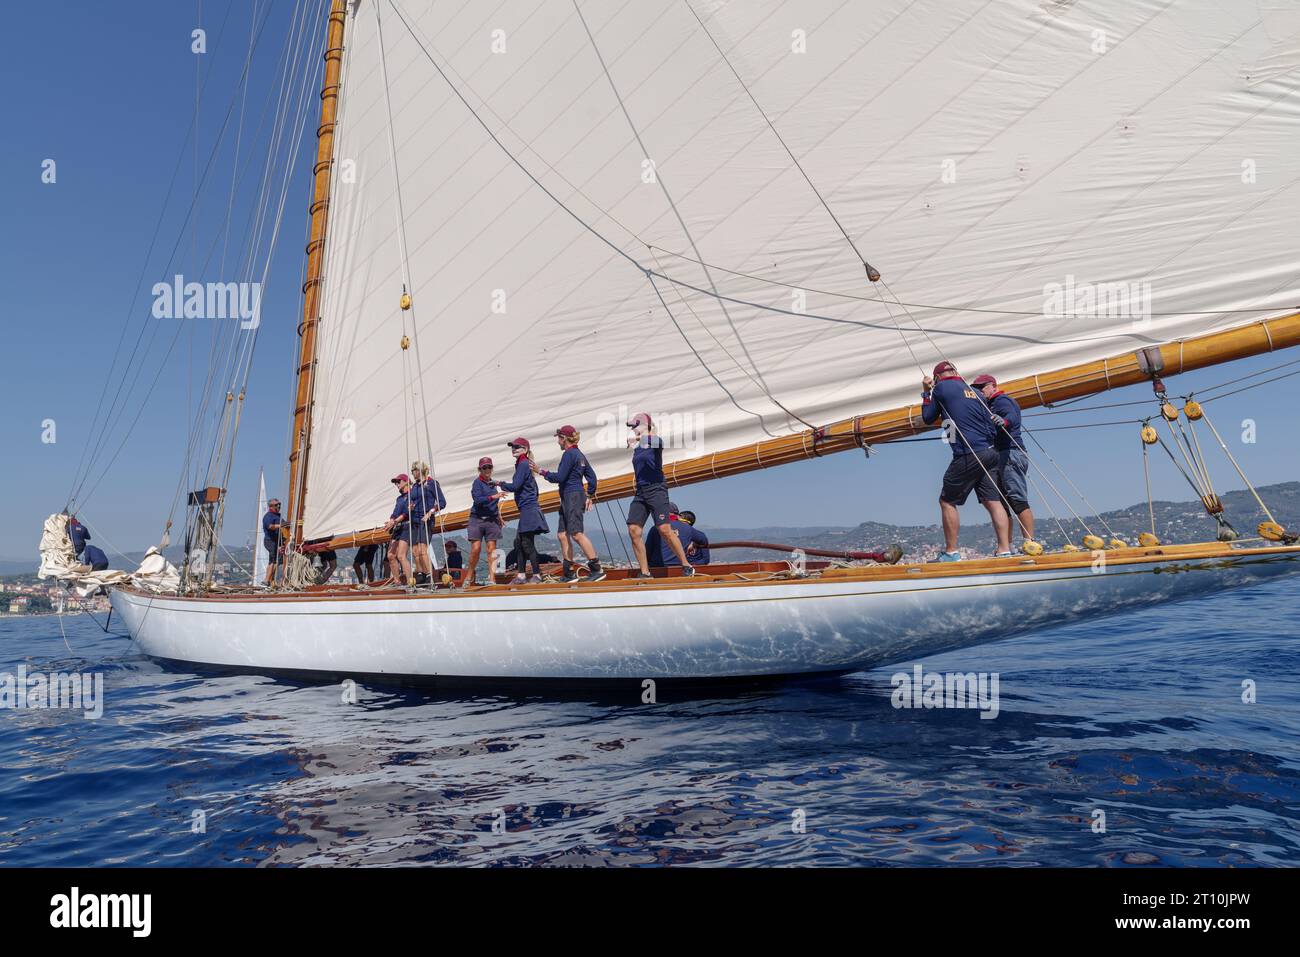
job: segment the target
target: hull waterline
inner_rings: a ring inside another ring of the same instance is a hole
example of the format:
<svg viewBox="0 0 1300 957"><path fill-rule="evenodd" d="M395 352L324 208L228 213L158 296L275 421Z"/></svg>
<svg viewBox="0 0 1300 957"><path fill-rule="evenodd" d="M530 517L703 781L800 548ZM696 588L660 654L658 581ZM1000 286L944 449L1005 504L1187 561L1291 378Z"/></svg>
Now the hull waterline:
<svg viewBox="0 0 1300 957"><path fill-rule="evenodd" d="M755 582L706 582L655 587L491 589L477 594L391 595L342 594L195 598L151 595L125 588L112 591L114 611L146 654L161 659L243 671L392 676L396 679L474 679L483 681L755 678L861 670L988 642L1056 624L1093 619L1300 573L1300 548L1269 548L1109 563L1100 573L1086 560L1054 566L1009 560L971 563L971 570L889 569L893 576L864 575Z"/></svg>

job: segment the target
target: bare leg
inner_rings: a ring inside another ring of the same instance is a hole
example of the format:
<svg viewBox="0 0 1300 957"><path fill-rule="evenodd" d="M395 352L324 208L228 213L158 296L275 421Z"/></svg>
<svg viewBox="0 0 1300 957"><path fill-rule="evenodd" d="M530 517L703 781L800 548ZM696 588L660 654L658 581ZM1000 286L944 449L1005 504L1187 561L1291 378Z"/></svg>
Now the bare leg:
<svg viewBox="0 0 1300 957"><path fill-rule="evenodd" d="M1000 501L989 501L983 503L990 514L997 542L997 551L1002 552L1010 551L1011 523L1006 509Z"/></svg>
<svg viewBox="0 0 1300 957"><path fill-rule="evenodd" d="M594 560L596 557L596 551L589 537L584 533L575 533L573 538L582 550L585 556L589 560Z"/></svg>
<svg viewBox="0 0 1300 957"><path fill-rule="evenodd" d="M668 542L683 568L689 565L686 555L679 538L675 530L670 523L665 523L658 526L658 529L664 541Z"/></svg>
<svg viewBox="0 0 1300 957"><path fill-rule="evenodd" d="M487 573L486 580L489 582L495 582L495 565L496 547L495 542L488 540L486 545L487 549Z"/></svg>
<svg viewBox="0 0 1300 957"><path fill-rule="evenodd" d="M564 563L571 563L572 559L572 545L570 537L565 531L559 531L557 536Z"/></svg>
<svg viewBox="0 0 1300 957"><path fill-rule="evenodd" d="M400 580L404 583L409 582L412 577L411 566L408 553L409 549L408 543L399 539L395 544L396 560L400 574Z"/></svg>
<svg viewBox="0 0 1300 957"><path fill-rule="evenodd" d="M1027 508L1017 514L1026 538L1031 539L1034 537L1034 518L1032 509Z"/></svg>
<svg viewBox="0 0 1300 957"><path fill-rule="evenodd" d="M957 550L958 535L960 527L960 516L956 506L941 499L940 500L941 518L946 552L953 552Z"/></svg>
<svg viewBox="0 0 1300 957"><path fill-rule="evenodd" d="M477 539L471 542L468 564L468 575L471 582L477 581L477 568L482 548L482 539ZM491 562L489 558L489 575L491 571Z"/></svg>
<svg viewBox="0 0 1300 957"><path fill-rule="evenodd" d="M636 560L642 573L646 575L650 574L648 564L646 550L643 538L643 526L630 524L627 527Z"/></svg>

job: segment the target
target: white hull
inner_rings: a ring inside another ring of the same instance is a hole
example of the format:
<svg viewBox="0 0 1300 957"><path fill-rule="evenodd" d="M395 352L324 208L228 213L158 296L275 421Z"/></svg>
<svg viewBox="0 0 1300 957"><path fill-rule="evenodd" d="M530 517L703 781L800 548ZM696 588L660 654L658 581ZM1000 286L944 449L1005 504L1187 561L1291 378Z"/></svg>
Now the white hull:
<svg viewBox="0 0 1300 957"><path fill-rule="evenodd" d="M858 670L990 641L1054 624L1104 616L1300 572L1300 549L1274 549L1225 557L1131 562L1095 574L1089 566L1013 568L935 578L916 573L887 580L819 579L758 583L704 583L673 587L505 589L477 595L440 595L382 598L353 596L222 599L159 597L124 589L112 592L114 610L146 654L157 658L236 669L434 678L549 679L739 678Z"/></svg>

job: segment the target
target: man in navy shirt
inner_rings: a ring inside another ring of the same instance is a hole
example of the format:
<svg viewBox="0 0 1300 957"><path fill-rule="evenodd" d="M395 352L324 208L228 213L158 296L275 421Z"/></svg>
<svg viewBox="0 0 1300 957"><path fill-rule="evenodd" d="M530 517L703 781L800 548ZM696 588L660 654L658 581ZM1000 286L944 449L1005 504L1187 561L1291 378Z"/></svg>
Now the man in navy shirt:
<svg viewBox="0 0 1300 957"><path fill-rule="evenodd" d="M702 532L696 531L674 504L670 504L669 523L683 546L690 566L708 563L707 539ZM681 567L681 563L656 526L647 535L645 542L649 564L653 567ZM697 552L702 552L704 561L697 557Z"/></svg>
<svg viewBox="0 0 1300 957"><path fill-rule="evenodd" d="M680 513L680 518L691 526L693 540L687 552L690 563L694 566L710 564L711 560L708 537L705 533L696 527L696 516L694 512L689 510L685 510Z"/></svg>
<svg viewBox="0 0 1300 957"><path fill-rule="evenodd" d="M944 438L952 447L952 460L945 473L939 498L946 549L938 561L958 561L962 558L957 548L960 519L958 507L965 504L972 489L990 514L997 541L997 555L1010 555L1010 522L993 477L997 469L996 428L988 408L976 390L964 381L950 362L942 361L935 367L933 377L923 377L922 420L929 425L943 420Z"/></svg>
<svg viewBox="0 0 1300 957"><path fill-rule="evenodd" d="M563 580L569 582L577 581L578 576L573 567L573 541L577 542L588 561L589 581L602 581L606 576L599 563L594 546L584 531L584 512L594 507L597 484L596 474L589 461L579 448L580 434L572 425L566 425L556 430L555 435L562 454L556 471L534 470L549 481L558 484L561 502L558 527L558 537L563 558Z"/></svg>
<svg viewBox="0 0 1300 957"><path fill-rule="evenodd" d="M693 568L688 564L684 550L669 520L670 508L666 479L662 466L663 440L653 433L653 424L649 413L637 413L628 420L627 425L634 433L628 444L633 448L632 462L635 481L635 494L628 511L627 522L629 535L639 566L639 572L631 578L651 578L643 532L647 519L651 519L683 569L683 575L688 577L694 574Z"/></svg>
<svg viewBox="0 0 1300 957"><path fill-rule="evenodd" d="M281 535L280 501L272 498L268 503L268 512L263 516L262 523L264 534L264 546L268 553L268 565L265 584L270 585L273 581L276 569L282 558Z"/></svg>
<svg viewBox="0 0 1300 957"><path fill-rule="evenodd" d="M1034 517L1028 501L1028 482L1029 461L1022 439L1022 411L1015 399L999 389L995 377L985 374L976 377L971 384L980 391L993 414L992 418L998 429L995 444L998 454L997 482L1002 494L1017 517L1025 539L1032 540L1034 533Z"/></svg>
<svg viewBox="0 0 1300 957"><path fill-rule="evenodd" d="M79 558L83 551L87 542L91 539L91 535L88 529L74 516L70 516L68 528L68 533L72 541L74 549L74 554Z"/></svg>
<svg viewBox="0 0 1300 957"><path fill-rule="evenodd" d="M92 571L100 571L108 569L109 565L108 559L103 551L94 545L87 544L84 550L83 563L91 566Z"/></svg>

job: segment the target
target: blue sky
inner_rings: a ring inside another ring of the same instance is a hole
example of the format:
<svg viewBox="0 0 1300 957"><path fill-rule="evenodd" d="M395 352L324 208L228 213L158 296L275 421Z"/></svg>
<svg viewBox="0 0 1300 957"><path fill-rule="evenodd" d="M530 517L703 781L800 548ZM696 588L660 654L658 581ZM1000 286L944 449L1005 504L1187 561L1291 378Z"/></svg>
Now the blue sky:
<svg viewBox="0 0 1300 957"><path fill-rule="evenodd" d="M147 320L152 282L178 271L195 277L226 216L227 188L209 189L197 209L197 227L186 231L172 269L163 270L195 185L194 143L190 140L139 299L130 307L168 183L195 113L196 67L208 85L198 115L199 166L217 138L247 53L253 0L120 4L50 3L9 5L0 48L0 74L7 92L4 148L0 152L0 286L4 293L0 431L7 467L0 470L0 558L33 558L44 517L64 506L94 422L109 366L126 322L128 349L142 327L151 346L141 383L126 405L126 422L135 417L156 369L163 370L138 422L110 470L104 468L126 429L119 423L89 480L96 490L80 509L109 548L136 551L157 540L177 483L193 412L195 382L205 376L212 331L200 322L186 323L167 362L161 359L176 329L168 320ZM674 496L707 526L850 525L866 520L924 524L937 520L936 494L948 451L937 441L886 446L868 462L856 452L683 489ZM262 325L230 491L227 541L242 545L253 522L258 468L265 465L270 492L282 494L310 159L315 139L309 132L288 195L283 232L262 307ZM1222 400L1208 407L1248 474L1259 484L1300 478L1294 419L1300 387L1298 376ZM1137 427L1041 431L1038 436L1097 508L1124 506L1144 499ZM291 3L276 0L255 56L245 116L250 131L261 113L288 29ZM1283 353L1170 379L1171 389L1185 393L1293 359ZM1132 419L1148 410L1127 408L1032 418L1037 427ZM1154 460L1157 497L1187 499L1188 490L1161 454ZM1241 487L1222 455L1213 455L1212 468L1220 489ZM1095 404L1147 399L1151 391L1144 385L1089 400ZM191 53L191 30L207 29L208 54ZM210 175L229 182L230 156L220 153ZM42 183L42 163L55 159L57 182ZM1240 441L1245 419L1255 420L1256 442ZM45 420L55 421L56 442L42 442ZM233 218L240 224L248 204L241 196ZM318 62L320 30L313 30L312 55Z"/></svg>

